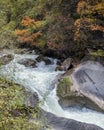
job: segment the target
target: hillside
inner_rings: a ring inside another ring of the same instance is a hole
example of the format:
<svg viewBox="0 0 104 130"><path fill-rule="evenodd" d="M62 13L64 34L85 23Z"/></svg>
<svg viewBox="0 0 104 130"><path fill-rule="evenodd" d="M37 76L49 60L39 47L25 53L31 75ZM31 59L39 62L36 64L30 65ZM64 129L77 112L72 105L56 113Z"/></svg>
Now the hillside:
<svg viewBox="0 0 104 130"><path fill-rule="evenodd" d="M94 49L95 52L99 49L104 49L104 21L103 23L104 17L104 1L102 0L88 0L84 1L76 0L77 1L69 0L71 1L63 0L34 0L29 1L27 0L6 0L4 1L0 0L0 10L1 8L0 17L0 36L1 42L0 40L1 47L8 47L18 45L16 46L23 47L31 47L32 49L37 48L47 55L50 51L50 50L53 52L57 51L56 55L62 58L67 57L70 55L73 56L73 55L77 57L81 58L85 55L85 51L90 49ZM60 53L62 54L63 52L63 57Z"/></svg>

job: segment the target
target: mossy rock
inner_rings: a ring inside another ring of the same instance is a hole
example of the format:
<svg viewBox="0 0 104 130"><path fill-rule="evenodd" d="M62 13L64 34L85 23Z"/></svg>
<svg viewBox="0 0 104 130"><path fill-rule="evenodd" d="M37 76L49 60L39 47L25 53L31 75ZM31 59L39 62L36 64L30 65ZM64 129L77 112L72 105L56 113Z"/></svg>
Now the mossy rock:
<svg viewBox="0 0 104 130"><path fill-rule="evenodd" d="M58 85L57 91L57 95L60 97L64 97L64 98L68 96L69 95L70 95L71 90L72 82L70 77L64 77L60 82Z"/></svg>
<svg viewBox="0 0 104 130"><path fill-rule="evenodd" d="M1 57L0 58L0 65L4 65L9 63L10 62L14 59L14 56L12 54L8 54L6 55L5 55Z"/></svg>

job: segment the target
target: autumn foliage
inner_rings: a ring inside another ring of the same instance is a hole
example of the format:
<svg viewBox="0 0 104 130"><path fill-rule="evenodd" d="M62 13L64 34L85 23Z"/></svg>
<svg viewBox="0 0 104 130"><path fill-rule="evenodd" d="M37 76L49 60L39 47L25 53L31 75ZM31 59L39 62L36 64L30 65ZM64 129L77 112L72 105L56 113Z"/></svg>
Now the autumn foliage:
<svg viewBox="0 0 104 130"><path fill-rule="evenodd" d="M21 43L24 43L35 44L36 39L41 36L42 36L42 33L35 27L37 27L37 23L40 23L40 21L35 21L35 20L30 18L29 16L25 16L22 20L21 23L24 29L19 29L15 30L15 34Z"/></svg>
<svg viewBox="0 0 104 130"><path fill-rule="evenodd" d="M24 43L28 43L26 42L30 43L34 42L34 40L38 37L42 35L41 32L37 32L35 33L34 33L28 36L24 36L20 37L20 40Z"/></svg>
<svg viewBox="0 0 104 130"><path fill-rule="evenodd" d="M25 16L22 20L22 22L21 20L22 25L26 27L31 26L35 24L35 20L30 18L29 16Z"/></svg>
<svg viewBox="0 0 104 130"><path fill-rule="evenodd" d="M104 32L104 27L97 25L92 25L91 28L92 31L98 31L96 30L103 32Z"/></svg>
<svg viewBox="0 0 104 130"><path fill-rule="evenodd" d="M75 31L74 40L78 42L78 41L81 42L81 43L86 41L86 43L89 39L94 37L94 33L95 31L95 35L99 30L100 34L103 33L104 33L104 21L103 23L104 15L104 1L102 0L100 2L96 1L97 0L91 2L91 1L88 0L88 1L81 0L83 1L79 1L77 5L77 12L79 16L79 18L75 20L75 24L74 22L75 27ZM94 40L96 38L95 36ZM93 33L93 37L92 35Z"/></svg>
<svg viewBox="0 0 104 130"><path fill-rule="evenodd" d="M87 3L84 1L80 1L78 4L77 9L77 13L82 15L88 7Z"/></svg>
<svg viewBox="0 0 104 130"><path fill-rule="evenodd" d="M27 31L24 29L22 30L15 30L15 34L19 36L20 36L24 35Z"/></svg>

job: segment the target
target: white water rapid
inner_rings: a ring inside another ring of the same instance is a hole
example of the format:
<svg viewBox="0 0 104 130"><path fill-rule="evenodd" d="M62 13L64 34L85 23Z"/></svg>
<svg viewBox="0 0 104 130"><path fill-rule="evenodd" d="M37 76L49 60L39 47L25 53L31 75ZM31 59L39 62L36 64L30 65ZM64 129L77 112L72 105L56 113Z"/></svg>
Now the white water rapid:
<svg viewBox="0 0 104 130"><path fill-rule="evenodd" d="M58 71L57 72L55 71L56 63L56 59L50 59L55 63L52 65L45 65L45 63L43 62L37 63L38 68L37 66L36 68L26 67L17 63L20 59L29 58L34 59L38 56L37 55L23 54L14 54L14 60L12 61L8 64L0 68L0 75L8 78L15 81L15 82L20 84L27 88L37 92L41 101L41 105L40 105L44 110L52 113L58 116L64 117L77 120L83 122L94 124L104 128L104 114L103 114L99 112L93 111L86 108L81 109L75 108L70 108L67 110L63 110L58 103L58 99L56 95L56 86L52 86L55 82L55 80L59 74L62 74L62 72Z"/></svg>

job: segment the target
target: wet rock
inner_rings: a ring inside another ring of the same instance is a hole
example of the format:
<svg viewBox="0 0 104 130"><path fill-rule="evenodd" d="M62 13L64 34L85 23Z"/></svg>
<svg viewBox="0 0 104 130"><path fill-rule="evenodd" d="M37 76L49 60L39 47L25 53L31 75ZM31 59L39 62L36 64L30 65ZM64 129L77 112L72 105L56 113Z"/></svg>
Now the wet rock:
<svg viewBox="0 0 104 130"><path fill-rule="evenodd" d="M72 63L72 59L70 58L66 58L68 59L64 60L64 62L60 65L57 66L55 70L58 71L58 70L61 71L65 71L69 69L70 69L71 65L72 67L71 61Z"/></svg>
<svg viewBox="0 0 104 130"><path fill-rule="evenodd" d="M14 59L14 56L11 54L6 54L8 55L1 56L0 59L0 65L6 65L7 64Z"/></svg>
<svg viewBox="0 0 104 130"><path fill-rule="evenodd" d="M96 110L100 111L104 111L104 78L104 68L100 63L91 61L86 61L88 62L85 62L80 65L73 71L71 75L69 74L68 76L68 71L66 75L64 75L64 79L65 77L69 78L72 84L71 86L68 82L67 86L64 82L64 84L62 84L61 89L59 86L57 89L57 93L59 97L59 103L63 106L61 107L66 107L80 105L78 106L87 107Z"/></svg>
<svg viewBox="0 0 104 130"><path fill-rule="evenodd" d="M18 63L23 65L27 67L37 67L36 64L37 62L34 60L27 58L26 59L22 59L19 61L18 62Z"/></svg>
<svg viewBox="0 0 104 130"><path fill-rule="evenodd" d="M41 55L37 57L36 60L38 62L44 61L46 65L48 65L52 64L52 61L48 58Z"/></svg>
<svg viewBox="0 0 104 130"><path fill-rule="evenodd" d="M82 123L81 122L70 119L62 118L63 117L58 117L50 113L46 112L45 111L43 116L47 119L46 120L49 126L51 126L52 129L57 130L103 130L103 129L97 126L92 124Z"/></svg>
<svg viewBox="0 0 104 130"><path fill-rule="evenodd" d="M60 66L61 65L61 61L58 60L56 64Z"/></svg>
<svg viewBox="0 0 104 130"><path fill-rule="evenodd" d="M62 66L58 65L55 69L55 71L64 71L64 68Z"/></svg>
<svg viewBox="0 0 104 130"><path fill-rule="evenodd" d="M38 105L39 101L38 94L35 92L31 92L27 91L25 95L26 95L26 99L24 104L26 104L24 105L32 108L34 108Z"/></svg>

